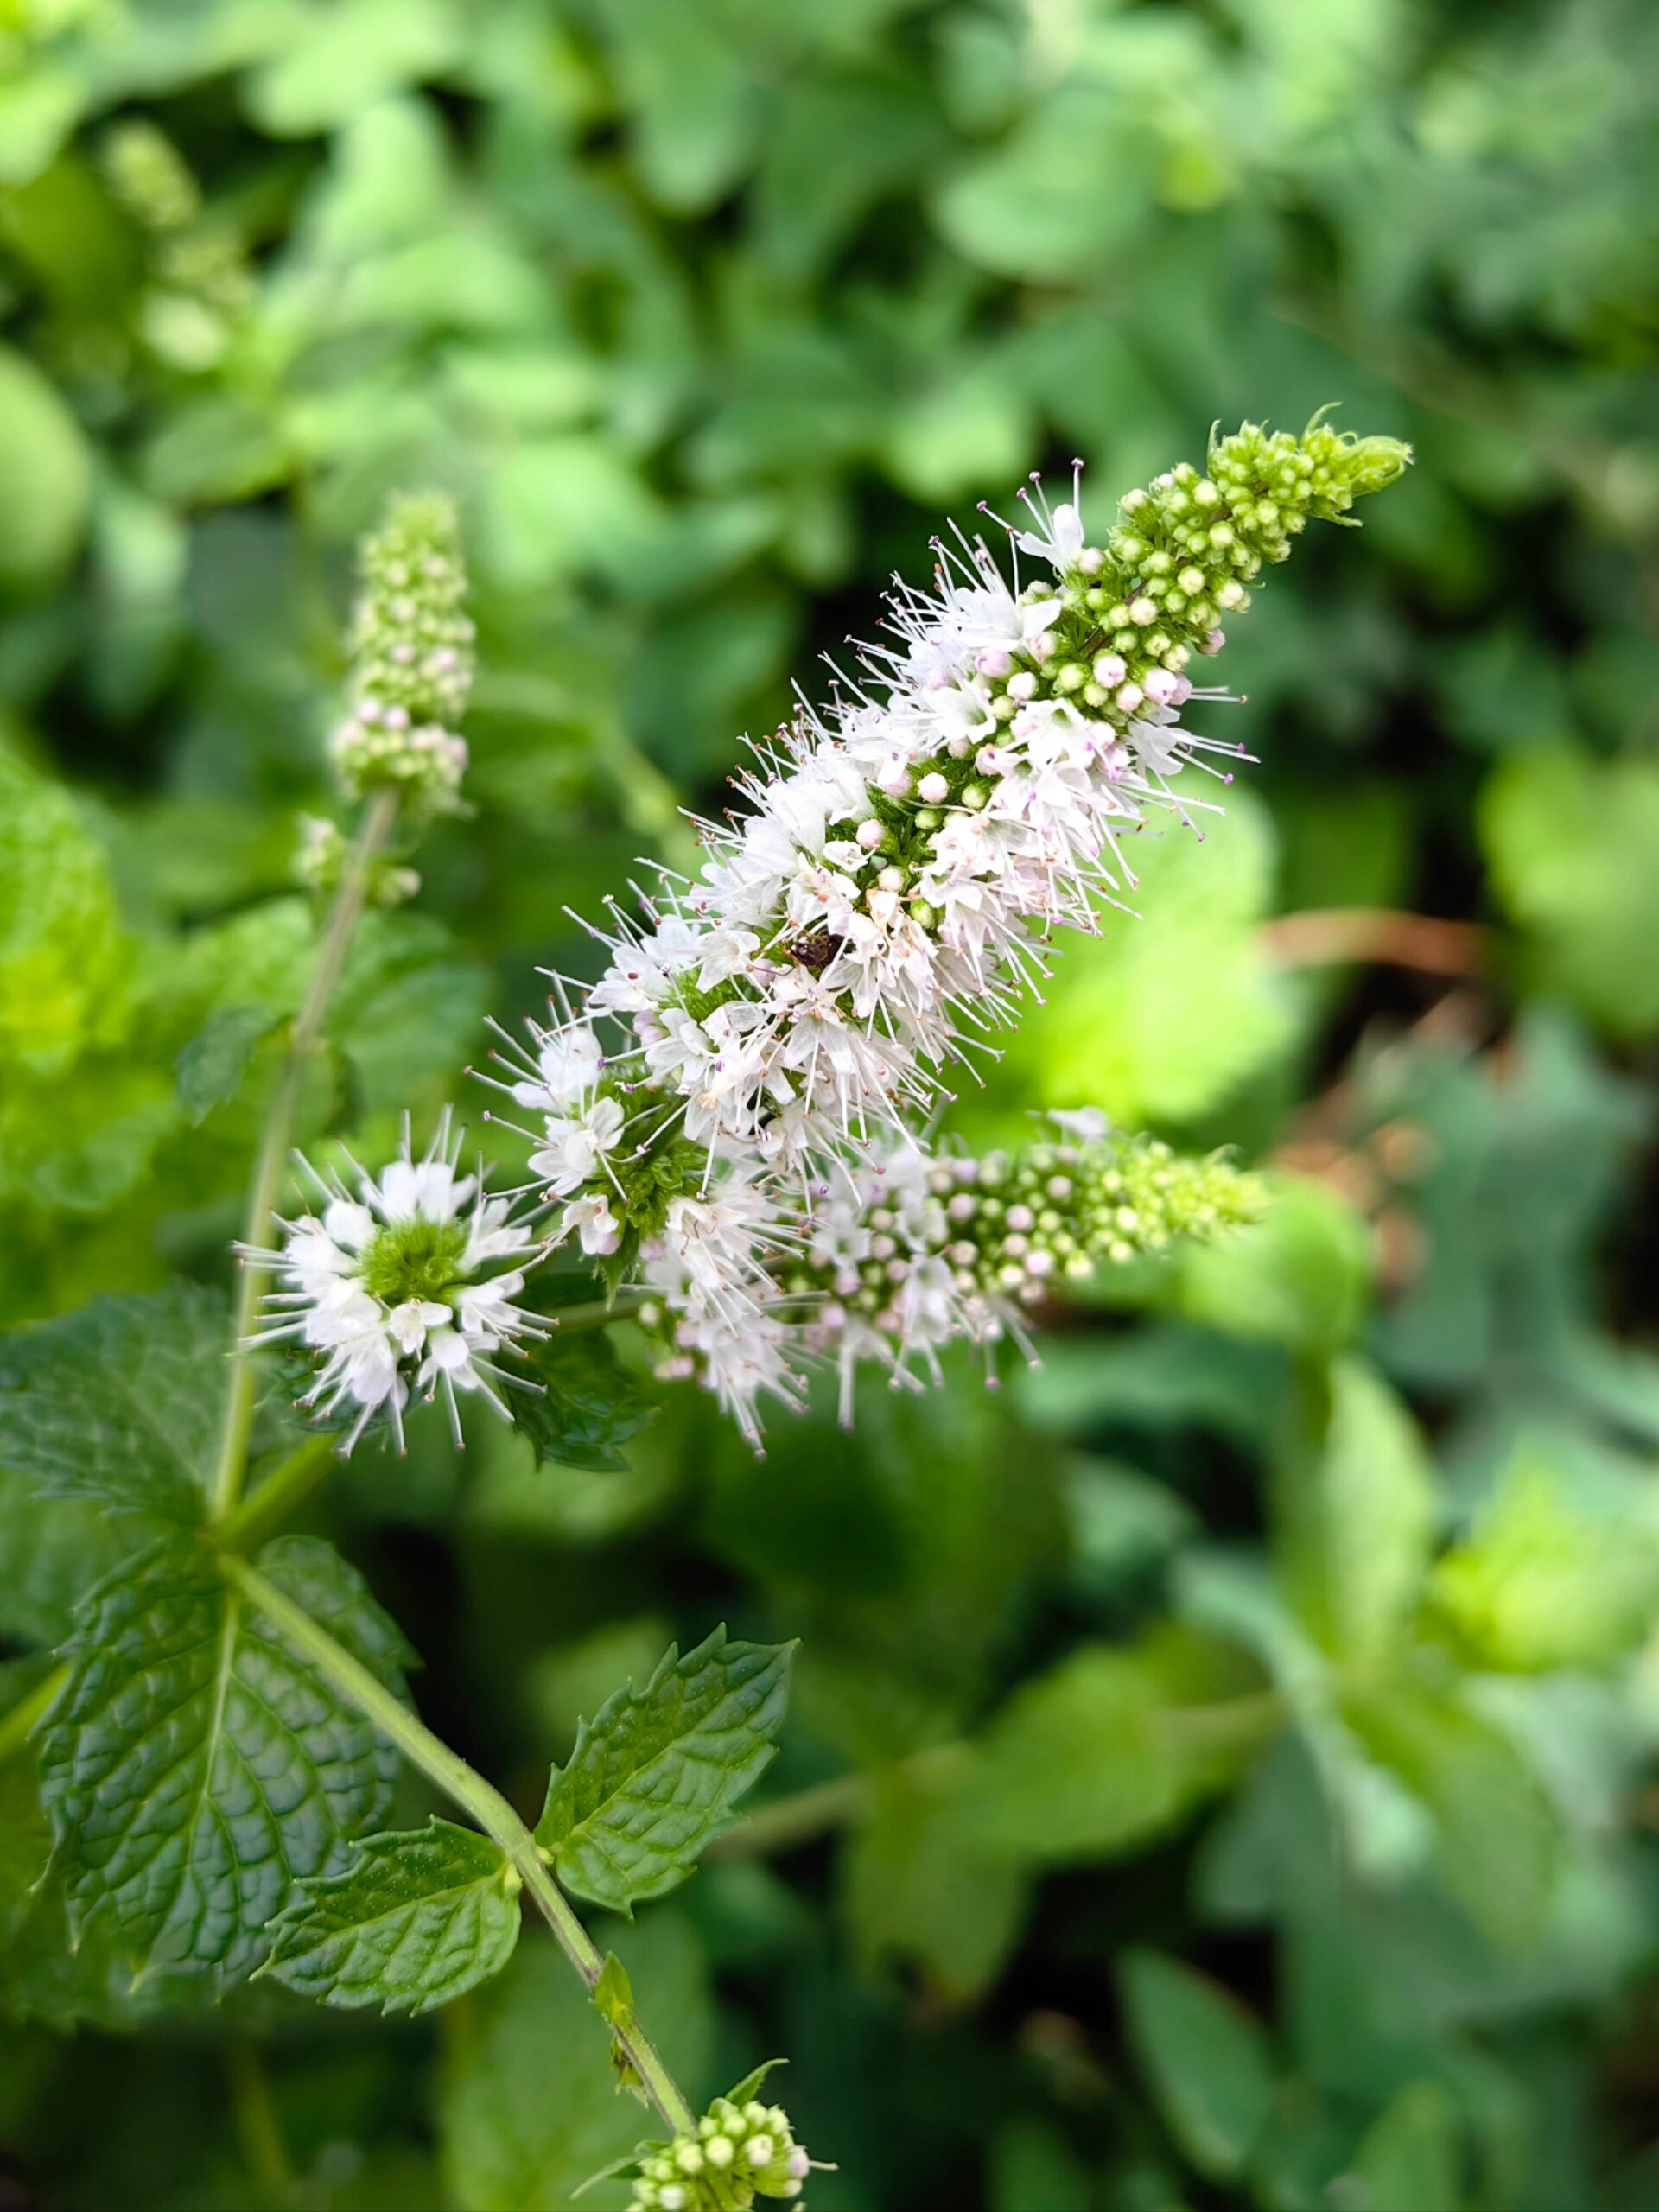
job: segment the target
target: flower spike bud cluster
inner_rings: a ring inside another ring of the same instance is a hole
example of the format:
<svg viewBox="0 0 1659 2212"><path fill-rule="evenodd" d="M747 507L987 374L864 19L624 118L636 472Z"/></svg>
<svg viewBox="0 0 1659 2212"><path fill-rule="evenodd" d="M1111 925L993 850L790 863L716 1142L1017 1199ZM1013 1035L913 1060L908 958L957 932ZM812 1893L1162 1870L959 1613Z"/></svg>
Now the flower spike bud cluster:
<svg viewBox="0 0 1659 2212"><path fill-rule="evenodd" d="M296 883L316 898L325 898L337 890L348 865L351 850L350 842L335 822L303 813L298 817L299 840L290 868ZM370 863L365 888L367 905L387 909L405 902L418 893L422 881L418 871L379 854Z"/></svg>
<svg viewBox="0 0 1659 2212"><path fill-rule="evenodd" d="M787 2114L780 2106L717 2098L691 2134L677 2136L671 2144L648 2145L635 2164L631 2212L745 2212L760 2198L786 2201L804 2212L806 2177L817 2164L794 2139Z"/></svg>
<svg viewBox="0 0 1659 2212"><path fill-rule="evenodd" d="M695 883L667 879L634 915L613 909L606 970L539 1027L506 1090L542 1119L537 1169L562 1207L560 1228L621 1274L643 1260L678 1271L685 1293L680 1323L729 1402L784 1386L787 1368L766 1291L780 1247L805 1232L800 1192L836 1182L874 1144L903 1144L948 1095L952 1065L987 1052L1046 970L1057 928L1097 929L1096 900L1122 900L1135 884L1127 848L1166 815L1194 827L1204 779L1224 785L1243 750L1188 726L1187 709L1227 695L1195 690L1191 671L1223 645L1222 620L1248 605L1247 587L1312 518L1343 519L1357 498L1393 481L1410 458L1398 441L1345 437L1316 418L1300 438L1251 426L1211 443L1205 472L1184 464L1125 499L1103 544L1089 542L1078 494L1050 507L1038 485L1011 524L1012 575L978 536L938 540L931 589L895 584L883 629L822 711L806 704L740 784L748 811L701 830L710 856Z"/></svg>
<svg viewBox="0 0 1659 2212"><path fill-rule="evenodd" d="M1027 1345L1022 1319L1062 1288L1137 1257L1160 1254L1178 1241L1205 1242L1262 1215L1268 1198L1261 1180L1219 1159L1181 1158L1159 1141L1110 1136L1097 1109L1055 1114L1056 1140L978 1158L901 1144L855 1169L814 1206L798 1254L776 1268L776 1300L766 1316L779 1361L831 1362L841 1374L841 1421L850 1426L855 1373L864 1361L880 1363L897 1385L938 1376L938 1352L959 1338L991 1350L1009 1336ZM724 1376L710 1372L696 1325L687 1326L683 1281L646 1267L662 1293L639 1316L660 1344L659 1374L697 1376L722 1389Z"/></svg>
<svg viewBox="0 0 1659 2212"><path fill-rule="evenodd" d="M414 813L454 810L467 760L467 746L453 728L463 713L472 683L474 626L462 610L467 587L454 503L436 493L408 495L392 503L382 529L365 538L360 551L361 583L348 641L353 658L351 710L331 738L331 758L343 788L353 798L375 786L392 785Z"/></svg>
<svg viewBox="0 0 1659 2212"><path fill-rule="evenodd" d="M513 1303L543 1247L511 1199L486 1194L482 1175L459 1173L461 1139L446 1115L431 1147L416 1160L406 1126L401 1154L377 1175L358 1169L355 1188L301 1163L321 1198L321 1211L284 1221L280 1250L238 1246L242 1257L272 1272L279 1286L264 1300L264 1326L248 1344L297 1343L317 1359L317 1379L300 1403L357 1409L345 1447L349 1452L372 1418L383 1409L403 1447L402 1414L413 1391L429 1400L442 1391L460 1443L456 1391L480 1392L504 1418L512 1418L497 1385L517 1380L502 1370L496 1356L547 1332L547 1325Z"/></svg>

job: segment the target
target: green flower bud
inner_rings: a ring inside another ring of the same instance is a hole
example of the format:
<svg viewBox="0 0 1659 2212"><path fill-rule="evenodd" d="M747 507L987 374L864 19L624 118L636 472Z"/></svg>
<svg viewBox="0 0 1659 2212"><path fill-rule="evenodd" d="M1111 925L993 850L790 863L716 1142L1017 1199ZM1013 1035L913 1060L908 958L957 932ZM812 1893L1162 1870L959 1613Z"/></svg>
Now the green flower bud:
<svg viewBox="0 0 1659 2212"><path fill-rule="evenodd" d="M351 714L331 740L331 755L345 791L354 798L372 786L390 785L400 789L413 810L433 812L453 809L467 761L466 743L448 728L462 714L472 683L474 627L461 609L467 588L455 508L440 494L417 494L395 500L381 529L363 540L359 555L362 582L349 639L353 658Z"/></svg>

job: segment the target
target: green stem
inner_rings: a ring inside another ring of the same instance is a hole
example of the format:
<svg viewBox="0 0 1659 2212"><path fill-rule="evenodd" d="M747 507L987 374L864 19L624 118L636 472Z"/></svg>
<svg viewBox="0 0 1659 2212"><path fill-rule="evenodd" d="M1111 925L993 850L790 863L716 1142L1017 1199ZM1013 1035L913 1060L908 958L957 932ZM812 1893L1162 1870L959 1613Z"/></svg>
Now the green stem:
<svg viewBox="0 0 1659 2212"><path fill-rule="evenodd" d="M279 2204L286 2204L291 2197L294 2177L270 2088L260 2056L251 2044L238 2041L226 2046L226 2063L232 2116L250 2170L268 2196Z"/></svg>
<svg viewBox="0 0 1659 2212"><path fill-rule="evenodd" d="M71 1668L67 1661L57 1667L0 1719L0 1766L22 1751L35 1730L49 1713L70 1678Z"/></svg>
<svg viewBox="0 0 1659 2212"><path fill-rule="evenodd" d="M706 1847L704 1859L763 1854L792 1848L856 1817L863 1810L871 1793L871 1777L855 1770L763 1804Z"/></svg>
<svg viewBox="0 0 1659 2212"><path fill-rule="evenodd" d="M869 1803L874 1777L865 1772L850 1771L762 1805L708 1846L703 1859L756 1855L791 1849L861 1815ZM1290 1713L1285 1700L1276 1693L1266 1692L1209 1705L1171 1708L1156 1716L1157 1724L1185 1751L1221 1753L1251 1750L1285 1726ZM894 1770L918 1780L930 1774L938 1781L973 1755L971 1743L956 1740L925 1749L897 1763Z"/></svg>
<svg viewBox="0 0 1659 2212"><path fill-rule="evenodd" d="M346 1700L368 1719L408 1760L474 1820L506 1854L588 1992L594 1991L603 1968L602 1957L550 1871L531 1833L498 1791L437 1737L299 1605L234 1554L223 1554L220 1564L226 1579L273 1621ZM696 2133L696 2117L639 2022L631 2018L613 2030L621 2050L665 2123L675 2134Z"/></svg>
<svg viewBox="0 0 1659 2212"><path fill-rule="evenodd" d="M649 1299L648 1295L630 1299L620 1297L614 1300L596 1300L551 1310L545 1317L561 1334L603 1326L631 1319Z"/></svg>
<svg viewBox="0 0 1659 2212"><path fill-rule="evenodd" d="M250 1247L264 1247L271 1233L272 1218L289 1158L306 1074L365 900L371 865L391 831L400 801L396 789L384 785L371 797L329 915L306 995L294 1022L286 1056L269 1111L251 1190L242 1241ZM219 1450L209 1495L213 1517L222 1521L237 1505L245 1473L257 1381L255 1364L245 1353L232 1358ZM269 1272L254 1261L243 1262L234 1324L233 1346L239 1348L252 1331Z"/></svg>
<svg viewBox="0 0 1659 2212"><path fill-rule="evenodd" d="M217 1526L216 1539L224 1548L245 1553L253 1549L327 1473L335 1458L339 1438L329 1432L309 1436L249 1495L245 1497Z"/></svg>

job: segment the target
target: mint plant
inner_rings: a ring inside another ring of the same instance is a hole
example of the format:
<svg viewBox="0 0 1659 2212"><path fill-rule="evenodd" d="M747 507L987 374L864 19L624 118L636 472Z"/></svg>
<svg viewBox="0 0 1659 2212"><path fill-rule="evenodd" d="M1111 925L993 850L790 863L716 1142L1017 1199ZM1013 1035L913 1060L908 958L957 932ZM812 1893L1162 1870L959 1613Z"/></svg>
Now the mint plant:
<svg viewBox="0 0 1659 2212"><path fill-rule="evenodd" d="M938 1133L938 1109L1047 971L1059 930L1099 928L1098 906L1134 898L1133 842L1164 817L1192 829L1243 750L1192 731L1182 714L1224 701L1191 674L1309 519L1339 520L1409 460L1397 441L1344 437L1317 418L1300 439L1248 426L1124 500L1102 543L1089 543L1079 503L1028 493L1008 574L982 537L939 539L933 589L899 588L880 643L760 755L741 818L701 827L711 855L694 882L665 873L632 910L613 906L597 981L556 976L548 1019L498 1052L493 1084L529 1122L529 1182L494 1191L450 1116L378 1166L315 1136L324 1030L365 912L409 898L422 830L465 804L462 718L474 664L458 518L437 496L402 499L363 549L348 707L330 754L357 825L308 824L297 870L325 907L293 1014L223 1007L180 1058L180 1096L198 1122L239 1094L256 1052L280 1048L249 1191L234 1311L197 1288L105 1301L0 1342L8 1462L48 1496L92 1501L130 1541L81 1606L58 1662L0 1725L0 1750L33 1738L67 1940L100 1947L137 1984L163 1976L216 1993L265 1977L330 2005L422 2013L497 1974L514 1951L524 1899L543 1917L612 2040L617 2075L668 2130L622 2163L638 2206L685 2212L802 2198L812 2163L753 2075L699 2115L671 2076L619 1961L601 1952L572 1898L626 1914L685 1881L772 1760L785 1717L791 1649L710 1635L606 1699L552 1773L535 1827L416 1714L403 1636L340 1554L283 1522L371 1427L404 1427L438 1397L460 1442L464 1405L478 1398L553 1463L609 1466L650 1408L640 1367L711 1389L755 1444L817 1365L835 1367L849 1422L863 1366L919 1388L950 1341L1019 1344L1068 1284L1256 1217L1264 1186L1224 1159L1181 1160L1080 1104L1016 1153L968 1157ZM400 1761L466 1819L387 1829Z"/></svg>

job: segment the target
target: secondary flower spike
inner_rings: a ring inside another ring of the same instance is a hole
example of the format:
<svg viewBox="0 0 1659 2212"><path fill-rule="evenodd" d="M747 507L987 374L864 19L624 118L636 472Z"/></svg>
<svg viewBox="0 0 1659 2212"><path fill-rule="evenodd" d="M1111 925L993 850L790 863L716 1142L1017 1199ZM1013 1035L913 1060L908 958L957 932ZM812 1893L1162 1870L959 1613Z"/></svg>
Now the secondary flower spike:
<svg viewBox="0 0 1659 2212"><path fill-rule="evenodd" d="M453 728L463 714L472 683L474 626L463 610L467 589L458 518L452 502L437 493L420 493L394 500L381 528L364 539L360 550L361 583L348 641L353 658L351 711L331 739L331 757L343 788L353 798L375 785L394 785L416 812L453 810L467 760L467 747Z"/></svg>
<svg viewBox="0 0 1659 2212"><path fill-rule="evenodd" d="M788 1398L793 1364L828 1359L840 1371L842 1422L851 1425L855 1379L861 1363L878 1362L898 1383L938 1377L938 1351L959 1338L992 1350L1009 1336L1025 1345L1024 1319L1058 1289L1179 1242L1205 1242L1262 1215L1268 1199L1262 1180L1220 1159L1181 1158L1159 1141L1109 1135L1103 1115L1089 1109L1053 1115L1055 1140L979 1158L902 1142L856 1167L817 1199L802 1222L797 1249L774 1268L774 1292L745 1347L705 1325L688 1274L658 1257L644 1270L661 1294L639 1317L661 1346L658 1373L696 1377L725 1396L741 1421L748 1411L732 1376L759 1371L760 1387Z"/></svg>
<svg viewBox="0 0 1659 2212"><path fill-rule="evenodd" d="M402 1414L412 1390L446 1399L458 1443L461 1436L455 1393L478 1391L506 1419L512 1416L495 1384L507 1380L494 1357L548 1331L546 1325L513 1303L541 1245L509 1198L487 1196L481 1175L459 1173L460 1142L446 1116L430 1149L416 1160L406 1127L402 1154L376 1176L359 1169L355 1185L305 1169L323 1199L322 1211L285 1222L281 1250L238 1249L276 1274L280 1286L264 1299L266 1325L249 1344L296 1341L317 1357L317 1380L300 1402L333 1411L344 1403L359 1408L345 1448L349 1449L383 1408L403 1447Z"/></svg>

